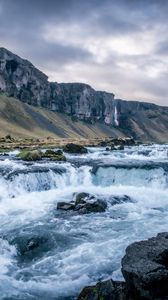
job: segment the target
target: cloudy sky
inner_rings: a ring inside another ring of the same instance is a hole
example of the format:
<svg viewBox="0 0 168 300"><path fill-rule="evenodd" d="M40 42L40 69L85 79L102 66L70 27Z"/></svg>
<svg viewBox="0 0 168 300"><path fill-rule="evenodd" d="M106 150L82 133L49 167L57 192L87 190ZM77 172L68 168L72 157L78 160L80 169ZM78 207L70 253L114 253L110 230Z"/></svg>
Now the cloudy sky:
<svg viewBox="0 0 168 300"><path fill-rule="evenodd" d="M84 82L89 84L98 90L104 90L114 92L117 98L148 101L157 103L163 105L168 105L168 0L0 0L0 46L5 47L24 58L28 59L36 66L49 76L49 80L60 82Z"/></svg>

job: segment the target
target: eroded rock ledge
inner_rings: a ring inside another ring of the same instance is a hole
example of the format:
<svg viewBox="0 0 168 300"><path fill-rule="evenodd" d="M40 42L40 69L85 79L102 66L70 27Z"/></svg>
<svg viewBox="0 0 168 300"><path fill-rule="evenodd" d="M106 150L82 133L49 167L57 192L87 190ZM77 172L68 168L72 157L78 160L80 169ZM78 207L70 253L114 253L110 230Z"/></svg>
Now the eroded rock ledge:
<svg viewBox="0 0 168 300"><path fill-rule="evenodd" d="M122 260L122 271L125 281L126 282L116 282L112 280L108 280L103 282L99 282L94 286L87 287L83 289L78 298L78 300L148 300L164 300L168 299L168 232L158 234L157 237L151 238L147 240L134 243L127 247L125 255Z"/></svg>

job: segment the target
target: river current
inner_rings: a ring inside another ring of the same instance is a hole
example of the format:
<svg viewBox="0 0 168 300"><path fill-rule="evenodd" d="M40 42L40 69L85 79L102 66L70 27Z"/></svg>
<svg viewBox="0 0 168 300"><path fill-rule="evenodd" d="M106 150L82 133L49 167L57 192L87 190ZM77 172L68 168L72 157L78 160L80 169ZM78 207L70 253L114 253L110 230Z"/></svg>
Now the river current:
<svg viewBox="0 0 168 300"><path fill-rule="evenodd" d="M44 160L40 162L26 163L16 158L17 151L11 152L8 156L0 155L0 299L11 300L17 299L24 300L37 299L52 300L75 299L83 287L108 278L118 279L122 280L121 267L121 259L125 253L125 249L130 243L153 236L168 229L168 145L141 145L133 147L127 147L121 151L107 151L103 148L88 148L88 154L82 155L72 155L66 154L67 162L59 163ZM106 212L81 215L57 210L57 202L62 201L70 202L78 192L87 192L108 202ZM32 239L38 244L28 252L24 252L25 243L31 243Z"/></svg>

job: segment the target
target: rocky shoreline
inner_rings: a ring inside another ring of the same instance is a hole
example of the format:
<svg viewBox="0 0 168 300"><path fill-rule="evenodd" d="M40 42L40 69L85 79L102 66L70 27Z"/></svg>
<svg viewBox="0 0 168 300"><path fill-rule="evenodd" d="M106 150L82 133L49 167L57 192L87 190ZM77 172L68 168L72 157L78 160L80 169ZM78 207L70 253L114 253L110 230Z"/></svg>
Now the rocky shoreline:
<svg viewBox="0 0 168 300"><path fill-rule="evenodd" d="M168 233L167 232L163 233L159 233L157 236L144 241L136 242L128 246L126 250L126 253L122 260L122 273L124 277L125 281L122 282L114 281L111 279L103 282L99 282L95 285L86 287L83 289L78 297L78 300L147 300L164 300L168 299Z"/></svg>
<svg viewBox="0 0 168 300"><path fill-rule="evenodd" d="M21 149L32 150L46 148L63 148L66 152L73 153L78 153L82 154L87 153L85 149L83 153L81 150L82 149L81 146L86 147L107 147L107 150L122 150L117 148L118 147L123 146L121 147L128 146L138 145L141 143L137 140L134 140L132 137L128 138L121 138L123 137L115 138L112 137L87 139L82 138L80 139L65 138L60 139L56 138L48 137L44 139L28 138L23 138L17 139L11 136L12 135L6 135L8 136L0 137L0 152L7 151L9 151L17 149ZM73 146L69 148L69 145Z"/></svg>

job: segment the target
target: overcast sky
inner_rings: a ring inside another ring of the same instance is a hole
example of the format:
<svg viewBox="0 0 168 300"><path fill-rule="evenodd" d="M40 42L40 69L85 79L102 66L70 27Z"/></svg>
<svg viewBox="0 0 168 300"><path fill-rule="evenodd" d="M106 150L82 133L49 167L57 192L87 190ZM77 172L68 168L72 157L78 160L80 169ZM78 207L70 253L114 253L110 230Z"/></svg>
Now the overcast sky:
<svg viewBox="0 0 168 300"><path fill-rule="evenodd" d="M168 0L71 0L0 0L0 46L7 48L20 56L29 60L36 66L46 73L51 81L64 82L82 82L87 83L98 90L104 90L113 92L119 98L154 102L163 105L168 105Z"/></svg>

